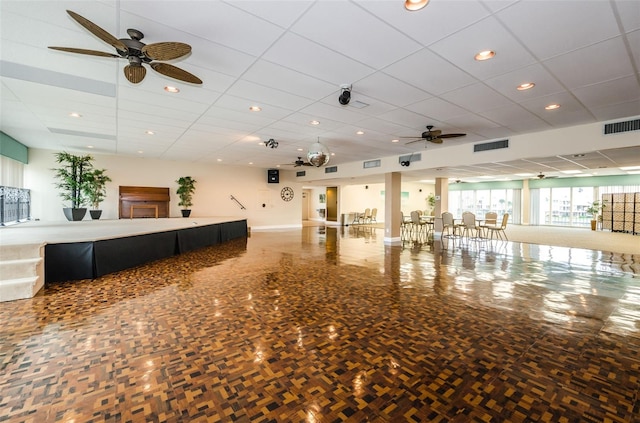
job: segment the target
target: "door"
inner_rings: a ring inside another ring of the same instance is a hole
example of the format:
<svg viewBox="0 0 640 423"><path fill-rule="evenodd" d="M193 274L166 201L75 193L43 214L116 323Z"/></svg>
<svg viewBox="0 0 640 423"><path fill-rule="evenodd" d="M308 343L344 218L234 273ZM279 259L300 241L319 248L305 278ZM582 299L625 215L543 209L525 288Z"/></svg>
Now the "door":
<svg viewBox="0 0 640 423"><path fill-rule="evenodd" d="M338 196L338 187L326 187L326 220L329 221L337 222L338 208L337 200Z"/></svg>
<svg viewBox="0 0 640 423"><path fill-rule="evenodd" d="M310 190L306 189L305 188L302 192L302 220L308 220L309 218L309 206Z"/></svg>

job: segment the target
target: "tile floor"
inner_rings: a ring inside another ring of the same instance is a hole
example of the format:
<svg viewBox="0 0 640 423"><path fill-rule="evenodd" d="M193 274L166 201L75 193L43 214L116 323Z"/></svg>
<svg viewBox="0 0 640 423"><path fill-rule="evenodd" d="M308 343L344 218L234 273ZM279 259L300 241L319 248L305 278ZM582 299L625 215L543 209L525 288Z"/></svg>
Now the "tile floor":
<svg viewBox="0 0 640 423"><path fill-rule="evenodd" d="M51 284L36 298L0 304L0 422L565 422L640 422L640 277L624 270L639 258L594 251L514 243L406 245L399 247L384 246L382 229L320 226L288 231L255 232L249 237L93 280Z"/></svg>

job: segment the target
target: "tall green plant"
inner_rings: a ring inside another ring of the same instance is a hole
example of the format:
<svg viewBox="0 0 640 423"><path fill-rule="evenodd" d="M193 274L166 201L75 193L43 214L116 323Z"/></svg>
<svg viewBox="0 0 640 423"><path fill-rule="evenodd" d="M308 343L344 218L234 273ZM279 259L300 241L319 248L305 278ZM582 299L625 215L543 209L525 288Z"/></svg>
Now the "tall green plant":
<svg viewBox="0 0 640 423"><path fill-rule="evenodd" d="M91 155L78 156L65 152L55 153L57 163L62 165L54 170L57 181L54 185L61 190L60 195L64 201L70 202L72 208L79 208L86 204L87 200L85 193L87 181L87 177L93 166L92 162L94 159Z"/></svg>
<svg viewBox="0 0 640 423"><path fill-rule="evenodd" d="M192 201L193 195L195 191L195 185L197 181L189 176L181 177L176 181L179 186L176 192L180 199L179 206L183 206L186 210L192 206Z"/></svg>
<svg viewBox="0 0 640 423"><path fill-rule="evenodd" d="M87 182L84 192L93 208L95 210L99 209L99 204L103 201L106 195L106 183L112 181L110 177L105 174L106 169L94 169L87 173Z"/></svg>

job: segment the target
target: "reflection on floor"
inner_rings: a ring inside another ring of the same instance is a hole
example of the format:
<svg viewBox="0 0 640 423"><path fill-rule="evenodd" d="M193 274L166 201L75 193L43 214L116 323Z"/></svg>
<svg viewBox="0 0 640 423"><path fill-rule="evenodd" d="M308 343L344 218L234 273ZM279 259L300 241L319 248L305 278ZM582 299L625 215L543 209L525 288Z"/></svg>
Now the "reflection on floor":
<svg viewBox="0 0 640 423"><path fill-rule="evenodd" d="M494 421L527 422L632 422L640 413L640 279L624 267L639 260L595 251L512 243L406 243L402 246L385 246L381 228L319 227L256 233L249 237L93 280L48 285L41 296L0 305L0 421L66 422L117 421L305 422Z"/></svg>

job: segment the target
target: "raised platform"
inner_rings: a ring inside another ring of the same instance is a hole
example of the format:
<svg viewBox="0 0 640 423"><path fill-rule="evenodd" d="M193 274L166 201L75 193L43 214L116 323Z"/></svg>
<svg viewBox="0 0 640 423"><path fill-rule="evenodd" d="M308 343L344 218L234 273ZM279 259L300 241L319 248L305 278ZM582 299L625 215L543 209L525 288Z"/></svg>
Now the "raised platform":
<svg viewBox="0 0 640 423"><path fill-rule="evenodd" d="M229 217L218 217L214 218L187 218L116 220L86 220L78 222L29 222L0 229L0 244L5 247L27 244L44 244L45 283L84 279L92 279L103 275L200 248L247 236L248 232L246 219Z"/></svg>

